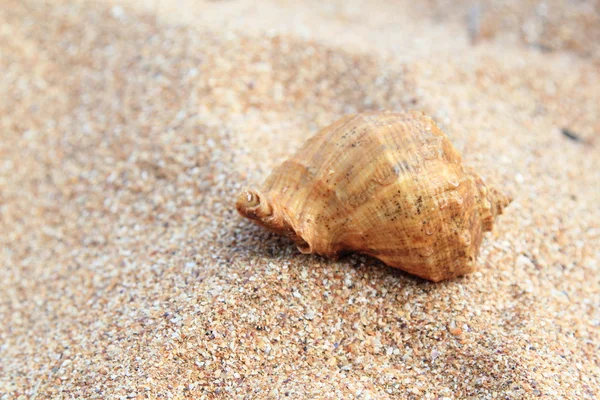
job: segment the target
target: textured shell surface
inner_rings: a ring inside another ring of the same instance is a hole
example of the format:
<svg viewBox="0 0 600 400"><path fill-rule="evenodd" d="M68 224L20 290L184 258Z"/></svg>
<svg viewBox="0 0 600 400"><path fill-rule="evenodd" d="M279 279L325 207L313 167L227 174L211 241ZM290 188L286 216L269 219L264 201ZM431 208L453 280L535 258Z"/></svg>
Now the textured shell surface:
<svg viewBox="0 0 600 400"><path fill-rule="evenodd" d="M402 112L372 112L346 116L317 133L302 146L297 153L274 170L261 189L244 189L237 198L236 207L242 215L273 231L290 237L303 253L313 253L333 257L346 252L356 252L371 255L391 266L432 281L438 281L473 272L483 233L492 229L495 219L510 202L508 197L485 183L479 175L462 165L461 156L431 118L419 111Z"/></svg>

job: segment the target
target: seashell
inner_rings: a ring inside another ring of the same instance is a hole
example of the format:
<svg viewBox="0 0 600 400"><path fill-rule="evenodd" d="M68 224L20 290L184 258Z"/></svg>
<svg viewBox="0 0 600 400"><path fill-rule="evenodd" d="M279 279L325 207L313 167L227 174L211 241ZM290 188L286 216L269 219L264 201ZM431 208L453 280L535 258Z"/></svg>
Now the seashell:
<svg viewBox="0 0 600 400"><path fill-rule="evenodd" d="M510 202L510 198L486 183L478 174L462 165L461 156L431 118L420 112L404 112L371 112L346 116L322 130L307 141L297 153L274 170L260 189L244 189L237 198L236 207L240 214L262 226L292 239L302 253L313 253L333 257L349 252L357 252L376 257L388 265L435 282L473 272L484 232L492 230L496 218Z"/></svg>

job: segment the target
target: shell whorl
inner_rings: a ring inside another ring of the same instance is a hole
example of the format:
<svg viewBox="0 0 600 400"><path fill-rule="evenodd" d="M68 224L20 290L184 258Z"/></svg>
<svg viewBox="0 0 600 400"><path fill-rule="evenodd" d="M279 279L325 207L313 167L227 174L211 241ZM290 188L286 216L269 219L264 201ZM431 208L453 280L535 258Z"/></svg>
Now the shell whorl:
<svg viewBox="0 0 600 400"><path fill-rule="evenodd" d="M288 217L283 210L278 207L271 199L259 190L246 188L241 191L236 200L236 208L241 215L270 230L278 234L286 236L293 240L302 253L309 254L313 252L311 247L294 228Z"/></svg>
<svg viewBox="0 0 600 400"><path fill-rule="evenodd" d="M273 208L271 202L265 197L258 190L245 188L241 191L236 200L236 208L242 215L250 219L263 221L272 217L273 213Z"/></svg>

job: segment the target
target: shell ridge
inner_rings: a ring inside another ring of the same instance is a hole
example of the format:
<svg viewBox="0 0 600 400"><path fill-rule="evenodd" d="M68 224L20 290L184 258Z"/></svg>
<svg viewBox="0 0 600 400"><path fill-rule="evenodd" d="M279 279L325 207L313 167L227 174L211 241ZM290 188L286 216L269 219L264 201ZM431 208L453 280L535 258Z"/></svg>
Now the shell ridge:
<svg viewBox="0 0 600 400"><path fill-rule="evenodd" d="M307 164L311 163L318 151L314 151L306 164L295 156L283 163L290 165L294 165L306 171L310 174L311 180L309 184L313 188L308 192L312 194L304 197L304 201L300 204L298 208L302 212L298 217L298 230L303 232L307 230L303 226L312 222L310 219L319 217L329 219L338 215L346 215L352 213L353 209L340 195L340 189L336 183L332 185L331 181L337 182L340 175L339 171L334 171L330 175L330 166L340 159L348 156L350 152L343 152L331 153L321 162L321 166L318 170L312 171ZM307 215L307 203L312 202L317 195L324 192L332 194L335 198L336 212L331 212L326 215ZM347 117L342 123L337 123L329 129L325 128L330 135L335 138L341 134L347 126L352 126L358 130L362 124L357 124L356 121L364 119L360 114ZM325 250L316 243L313 238L308 238L304 232L302 238L314 247L314 251L318 253L331 254L333 250L329 250L329 245ZM347 224L337 224L335 228L333 226L328 236L328 241L341 236L333 233L336 231L343 231L348 229ZM363 129L354 140L359 141L367 134L369 133L369 129Z"/></svg>
<svg viewBox="0 0 600 400"><path fill-rule="evenodd" d="M310 252L304 249L300 250L305 254L314 252L325 255L332 253L323 249L315 239L315 236L322 236L318 229L307 229L314 222L313 220L323 215L315 215L311 213L312 209L306 205L318 200L319 194L328 193L334 194L335 202L341 210L337 214L347 214L352 210L349 210L340 198L336 188L332 187L328 182L322 180L302 162L293 158L282 163L288 168L295 168L305 172L306 179L306 183L310 188L308 191L311 195L304 196L302 202L297 204L297 209L301 211L296 215L289 211L285 205L288 201L280 196L273 197L272 202L285 210L288 215L288 220L297 237L301 238L305 242L310 246ZM294 188L286 192L286 197L293 197L298 188ZM330 219L333 215L327 215L326 218Z"/></svg>

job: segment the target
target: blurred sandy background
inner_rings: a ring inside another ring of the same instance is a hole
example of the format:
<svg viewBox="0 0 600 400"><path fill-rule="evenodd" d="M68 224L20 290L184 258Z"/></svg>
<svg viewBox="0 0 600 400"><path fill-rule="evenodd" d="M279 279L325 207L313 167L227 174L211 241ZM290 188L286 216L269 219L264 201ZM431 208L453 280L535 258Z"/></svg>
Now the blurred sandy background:
<svg viewBox="0 0 600 400"><path fill-rule="evenodd" d="M0 399L93 398L264 398L451 399L596 398L600 392L600 154L600 3L596 1L303 1L82 1L3 0L0 17ZM232 205L241 186L259 183L316 130L346 113L383 108L397 110L416 107L432 115L471 164L516 198L483 246L478 273L436 285L409 276L366 257L352 256L335 261L300 254L290 243L241 220Z"/></svg>

